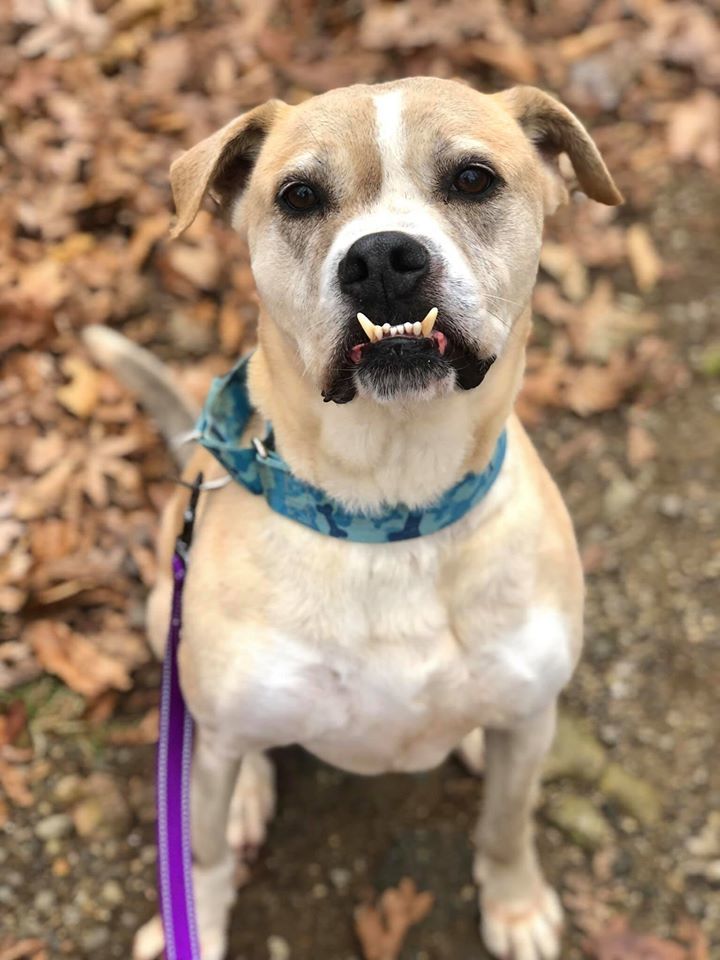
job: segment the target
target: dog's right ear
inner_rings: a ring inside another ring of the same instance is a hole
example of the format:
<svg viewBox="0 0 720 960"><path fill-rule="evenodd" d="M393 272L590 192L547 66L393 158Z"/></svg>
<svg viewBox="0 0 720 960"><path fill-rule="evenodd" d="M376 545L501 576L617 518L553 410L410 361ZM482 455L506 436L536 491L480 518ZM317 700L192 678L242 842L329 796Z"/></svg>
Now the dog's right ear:
<svg viewBox="0 0 720 960"><path fill-rule="evenodd" d="M224 205L239 195L247 183L265 138L278 115L287 105L279 100L272 100L239 116L183 154L171 164L170 179L176 210L176 219L171 232L173 239L184 232L193 222L205 196L209 191Z"/></svg>

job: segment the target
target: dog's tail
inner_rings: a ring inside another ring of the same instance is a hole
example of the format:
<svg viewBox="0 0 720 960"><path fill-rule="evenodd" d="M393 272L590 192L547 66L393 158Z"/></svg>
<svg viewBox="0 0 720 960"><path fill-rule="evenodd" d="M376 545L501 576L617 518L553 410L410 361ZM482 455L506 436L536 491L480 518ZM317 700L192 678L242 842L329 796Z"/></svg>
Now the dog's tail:
<svg viewBox="0 0 720 960"><path fill-rule="evenodd" d="M158 425L161 433L168 443L179 466L184 466L192 451L191 445L180 445L178 441L192 430L199 412L174 381L166 366L149 352L116 331L101 325L90 325L83 330L83 338L93 358L98 364L114 373L123 384L136 394L139 401Z"/></svg>

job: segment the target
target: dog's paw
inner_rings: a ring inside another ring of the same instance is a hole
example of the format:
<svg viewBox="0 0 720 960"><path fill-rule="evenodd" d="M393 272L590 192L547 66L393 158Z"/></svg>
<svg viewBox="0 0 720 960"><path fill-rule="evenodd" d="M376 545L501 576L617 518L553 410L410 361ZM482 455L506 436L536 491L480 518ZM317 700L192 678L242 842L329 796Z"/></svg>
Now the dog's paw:
<svg viewBox="0 0 720 960"><path fill-rule="evenodd" d="M138 930L134 938L132 956L133 960L155 960L163 955L165 947L165 940L162 921L158 914ZM201 960L223 960L226 952L226 942L224 934L205 933L201 938Z"/></svg>
<svg viewBox="0 0 720 960"><path fill-rule="evenodd" d="M560 955L562 920L562 909L557 893L544 884L535 899L494 901L486 896L481 897L482 925L482 938L489 952L502 960L557 960Z"/></svg>
<svg viewBox="0 0 720 960"><path fill-rule="evenodd" d="M458 757L470 773L475 776L481 776L484 770L485 744L484 732L482 728L476 728L464 737L456 751Z"/></svg>
<svg viewBox="0 0 720 960"><path fill-rule="evenodd" d="M196 914L201 960L224 960L227 948L227 938L226 933L229 914L235 895L233 879L235 872L235 859L229 853L223 860L211 867L193 866L193 881ZM162 921L159 915L154 917L139 929L134 938L132 956L133 960L155 960L162 955L165 948L165 940Z"/></svg>
<svg viewBox="0 0 720 960"><path fill-rule="evenodd" d="M162 954L165 945L163 926L160 916L156 915L139 929L134 937L132 955L133 960L154 960Z"/></svg>
<svg viewBox="0 0 720 960"><path fill-rule="evenodd" d="M267 826L275 811L275 783L273 765L265 754L256 752L246 754L243 759L231 803L227 831L227 841L243 862L251 862L256 856L266 837Z"/></svg>

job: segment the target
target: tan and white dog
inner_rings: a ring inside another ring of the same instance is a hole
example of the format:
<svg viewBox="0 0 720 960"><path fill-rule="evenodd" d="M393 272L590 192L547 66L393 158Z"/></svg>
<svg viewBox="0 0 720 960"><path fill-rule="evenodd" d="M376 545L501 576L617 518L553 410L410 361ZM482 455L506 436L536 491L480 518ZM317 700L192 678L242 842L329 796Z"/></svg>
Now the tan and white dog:
<svg viewBox="0 0 720 960"><path fill-rule="evenodd" d="M582 643L583 580L572 526L558 492L512 410L523 367L544 219L566 197L556 158L566 152L585 193L603 204L622 200L592 140L577 119L555 99L532 87L486 96L453 81L419 78L332 91L293 107L274 100L244 114L178 158L171 170L179 233L190 225L208 191L222 202L234 227L246 234L262 308L248 383L255 407L274 427L277 448L295 474L351 509L370 511L400 502L415 508L430 504L468 472L483 470L505 425L508 431L508 455L490 494L460 520L440 532L414 540L376 545L327 538L271 511L265 500L234 483L203 495L185 594L181 670L183 690L198 727L192 794L195 885L203 960L219 960L225 953L237 849L260 844L275 801L268 748L297 743L324 760L357 774L422 770L439 764L457 747L473 767L480 766L484 731L485 794L475 863L485 945L496 957L547 960L559 956L561 913L558 898L545 882L535 853L531 816L538 775L553 736L556 699L573 672ZM88 333L93 353L137 388L168 433L192 423L192 416L155 362L106 329ZM186 496L180 492L164 513L159 553L161 577L149 601L148 630L154 649L161 653L169 620L171 552ZM157 919L138 933L135 956L148 959L162 948ZM223 468L200 449L187 466L187 476L222 477Z"/></svg>

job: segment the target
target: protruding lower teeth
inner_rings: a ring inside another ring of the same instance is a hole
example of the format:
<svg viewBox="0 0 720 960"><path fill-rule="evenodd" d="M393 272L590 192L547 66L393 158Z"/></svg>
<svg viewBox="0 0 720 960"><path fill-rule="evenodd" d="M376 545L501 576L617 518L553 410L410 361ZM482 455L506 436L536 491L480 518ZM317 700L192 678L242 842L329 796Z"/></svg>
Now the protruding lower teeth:
<svg viewBox="0 0 720 960"><path fill-rule="evenodd" d="M357 318L361 326L371 342L375 342L377 338L375 332L375 327L369 319L369 318L362 313L358 313Z"/></svg>
<svg viewBox="0 0 720 960"><path fill-rule="evenodd" d="M438 309L434 307L429 310L429 311L424 319L421 323L421 332L423 337L428 337L432 331L438 315Z"/></svg>
<svg viewBox="0 0 720 960"><path fill-rule="evenodd" d="M434 327L438 314L438 308L432 307L422 322L406 323L395 326L385 323L381 326L373 324L371 320L363 313L358 313L356 317L371 343L377 342L385 337L390 337L402 335L420 337L429 337Z"/></svg>

